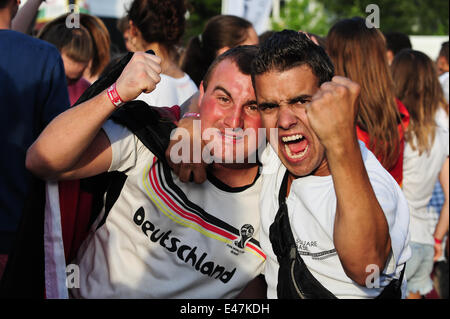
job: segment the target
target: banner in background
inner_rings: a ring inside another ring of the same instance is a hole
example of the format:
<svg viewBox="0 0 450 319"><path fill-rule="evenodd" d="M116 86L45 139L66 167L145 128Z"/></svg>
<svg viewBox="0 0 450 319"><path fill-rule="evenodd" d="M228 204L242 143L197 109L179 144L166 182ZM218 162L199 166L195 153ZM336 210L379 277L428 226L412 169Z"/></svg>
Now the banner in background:
<svg viewBox="0 0 450 319"><path fill-rule="evenodd" d="M117 18L121 18L126 15L126 11L133 0L86 0L89 6L89 11L90 9L91 14L101 17Z"/></svg>
<svg viewBox="0 0 450 319"><path fill-rule="evenodd" d="M234 15L242 17L246 19L252 23L257 33L260 34L270 29L270 15L272 7L272 0L222 0L222 14Z"/></svg>
<svg viewBox="0 0 450 319"><path fill-rule="evenodd" d="M47 22L63 14L73 12L89 13L88 5L86 0L75 0L73 7L71 7L68 0L47 0L41 4L39 8L36 23L39 25Z"/></svg>

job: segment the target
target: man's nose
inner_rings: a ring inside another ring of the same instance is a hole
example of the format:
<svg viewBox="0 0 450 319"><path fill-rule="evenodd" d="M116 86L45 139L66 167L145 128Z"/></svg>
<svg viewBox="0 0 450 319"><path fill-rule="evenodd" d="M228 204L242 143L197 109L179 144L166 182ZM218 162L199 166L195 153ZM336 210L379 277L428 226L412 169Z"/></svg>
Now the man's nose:
<svg viewBox="0 0 450 319"><path fill-rule="evenodd" d="M243 128L243 119L242 114L243 116L242 108L238 106L235 107L229 110L226 115L225 118L224 122L227 127L234 128Z"/></svg>
<svg viewBox="0 0 450 319"><path fill-rule="evenodd" d="M287 130L296 125L297 123L297 117L291 108L287 106L281 106L278 113L278 117L277 121L278 127Z"/></svg>

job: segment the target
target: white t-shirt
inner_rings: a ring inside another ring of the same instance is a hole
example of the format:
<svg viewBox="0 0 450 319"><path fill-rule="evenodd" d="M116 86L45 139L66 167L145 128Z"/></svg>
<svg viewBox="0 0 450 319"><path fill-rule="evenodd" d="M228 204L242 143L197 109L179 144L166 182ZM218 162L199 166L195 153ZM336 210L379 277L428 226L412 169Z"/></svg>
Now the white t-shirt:
<svg viewBox="0 0 450 319"><path fill-rule="evenodd" d="M78 254L75 264L79 264L80 276L80 289L72 289L74 297L91 298L233 298L245 287L247 283L261 273L266 258L259 245L260 224L258 199L261 187L261 177L244 189L226 189L213 180L209 180L202 184L182 183L173 175L168 167L160 163L150 151L126 128L109 121L103 127L111 142L113 158L110 171L122 171L128 176L119 197L104 221L104 211L100 214Z"/></svg>
<svg viewBox="0 0 450 319"><path fill-rule="evenodd" d="M403 168L403 190L408 202L411 216L410 223L411 242L434 245L433 233L436 221L433 212L426 208L431 198L434 187L438 179L439 173L445 160L449 154L449 142L448 117L444 110L440 109L436 115L436 125L435 138L432 147L429 153L425 152L420 155L418 151L414 151L409 143L405 144Z"/></svg>
<svg viewBox="0 0 450 319"><path fill-rule="evenodd" d="M351 280L345 273L338 256L333 241L333 236L336 206L336 198L332 176L325 177L309 176L295 179L291 186L290 193L286 200L291 227L298 250L311 273L321 284L339 298L373 298L381 293L381 289L363 287ZM408 244L408 232L409 214L406 200L395 180L381 165L373 154L365 147L363 143L359 142L363 160L376 196L387 218L392 245L392 252L385 268L381 273L380 286L382 288L388 284L392 277L399 278L403 265L409 258L411 253ZM269 237L269 229L273 222L279 206L278 201L278 196L280 188L286 169L272 148L268 147L263 155L261 160L264 166L262 195L260 201L262 223L261 244L267 256L265 271L265 276L268 286L268 298L277 298L277 284L279 264L273 251ZM368 275L373 273L374 269L368 269ZM406 285L403 281L403 293Z"/></svg>
<svg viewBox="0 0 450 319"><path fill-rule="evenodd" d="M195 93L198 91L198 88L188 75L187 76L186 72L182 78L174 78L164 74L160 74L161 80L156 86L155 90L150 93L142 93L135 99L145 101L150 106L164 107L167 106L180 105L184 102Z"/></svg>

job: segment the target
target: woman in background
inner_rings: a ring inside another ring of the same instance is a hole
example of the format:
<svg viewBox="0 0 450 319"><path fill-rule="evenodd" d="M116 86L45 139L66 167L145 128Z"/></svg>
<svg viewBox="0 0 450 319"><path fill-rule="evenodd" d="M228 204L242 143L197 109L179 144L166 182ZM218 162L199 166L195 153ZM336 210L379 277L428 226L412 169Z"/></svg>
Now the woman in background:
<svg viewBox="0 0 450 319"><path fill-rule="evenodd" d="M387 62L385 40L381 32L375 28L367 28L364 18L353 18L339 21L331 28L327 36L327 51L335 66L336 75L344 76L359 84L361 88L357 121L357 135L376 156L380 162L391 174L400 185L402 184L403 166L404 132L408 125L409 119L408 112L403 104L395 97L395 88Z"/></svg>
<svg viewBox="0 0 450 319"><path fill-rule="evenodd" d="M433 288L431 277L434 255L443 253L438 249L448 229L449 217L448 192L448 186L449 173L448 169L449 139L448 126L442 125L442 117L448 122L448 105L444 99L443 93L433 61L422 52L407 49L400 52L396 55L391 67L394 80L396 84L396 93L408 109L410 116L410 123L405 135L406 143L404 154L403 190L408 202L410 210L410 243L412 250L412 256L406 266L406 272L408 298L418 299L430 292ZM435 224L433 216L427 208L435 184L441 174L447 175L441 177L445 198L438 225Z"/></svg>
<svg viewBox="0 0 450 319"><path fill-rule="evenodd" d="M181 66L184 71L190 76L198 87L210 65L215 58L229 49L241 45L251 45L258 44L258 35L250 22L240 17L229 15L218 15L208 20L202 34L195 37L191 38L185 51Z"/></svg>
<svg viewBox="0 0 450 319"><path fill-rule="evenodd" d="M148 94L143 93L137 98L153 106L164 106L181 105L185 100L193 95L199 89L191 79L178 65L178 56L176 46L179 42L185 30L185 17L186 9L184 0L134 0L128 12L129 30L128 39L130 47L135 51L142 51L153 50L157 56L162 58L161 69L162 67L161 79L156 88L152 93Z"/></svg>

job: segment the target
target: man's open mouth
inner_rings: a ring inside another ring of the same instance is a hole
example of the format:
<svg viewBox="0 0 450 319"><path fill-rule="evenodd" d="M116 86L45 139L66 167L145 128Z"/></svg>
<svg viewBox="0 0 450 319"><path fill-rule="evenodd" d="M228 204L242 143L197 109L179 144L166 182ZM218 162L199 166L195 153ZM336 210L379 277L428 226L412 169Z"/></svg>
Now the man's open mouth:
<svg viewBox="0 0 450 319"><path fill-rule="evenodd" d="M300 134L293 134L295 135L285 136L281 137L281 140L284 145L285 152L288 157L292 159L299 159L303 157L307 152L309 147L307 139L304 136Z"/></svg>

